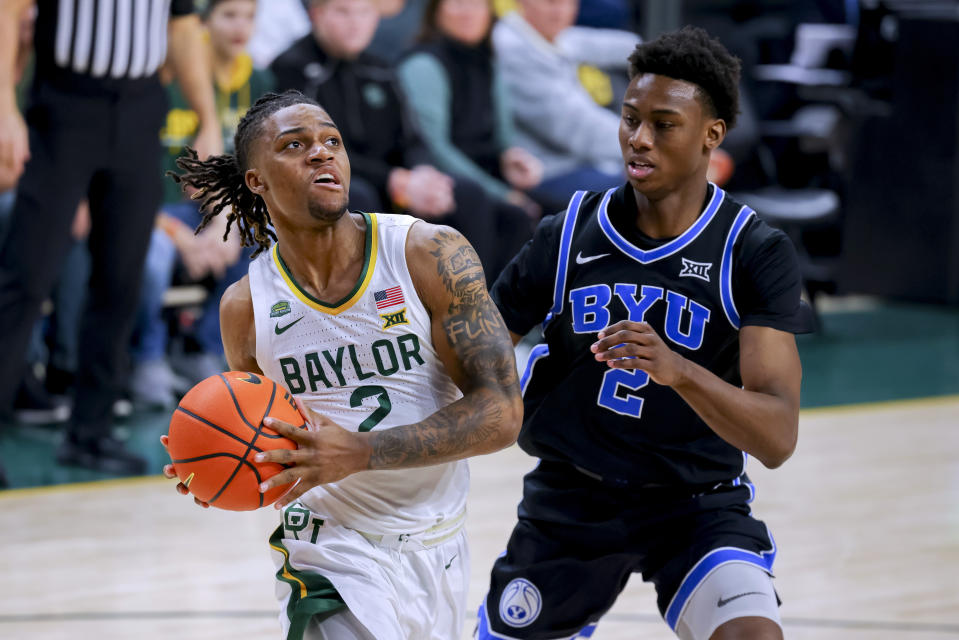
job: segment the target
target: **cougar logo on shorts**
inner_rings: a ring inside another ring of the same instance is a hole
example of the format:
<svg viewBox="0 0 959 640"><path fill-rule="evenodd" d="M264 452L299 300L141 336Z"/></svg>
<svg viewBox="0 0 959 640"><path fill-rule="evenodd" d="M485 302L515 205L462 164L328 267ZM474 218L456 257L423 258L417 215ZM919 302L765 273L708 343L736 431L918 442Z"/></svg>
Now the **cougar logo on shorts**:
<svg viewBox="0 0 959 640"><path fill-rule="evenodd" d="M541 611L542 605L542 598L539 590L534 584L524 578L516 578L507 584L501 595L499 607L500 617L504 623L513 627L526 627L536 620Z"/></svg>

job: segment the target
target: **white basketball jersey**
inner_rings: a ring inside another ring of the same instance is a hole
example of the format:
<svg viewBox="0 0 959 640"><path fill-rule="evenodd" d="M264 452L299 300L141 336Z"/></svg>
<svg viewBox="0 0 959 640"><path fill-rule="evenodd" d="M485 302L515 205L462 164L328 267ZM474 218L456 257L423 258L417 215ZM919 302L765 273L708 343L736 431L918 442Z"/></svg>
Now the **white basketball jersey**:
<svg viewBox="0 0 959 640"><path fill-rule="evenodd" d="M350 431L382 430L419 421L462 396L447 374L432 345L429 316L418 296L408 272L405 249L409 227L418 220L406 215L364 214L367 226L364 268L353 291L340 301L326 302L315 299L297 284L282 258L282 248L276 245L253 261L248 270L255 315L257 362L265 375L285 387L303 402L309 413L322 414ZM325 515L346 526L371 533L396 534L425 530L462 511L468 490L468 468L465 460L426 467L358 472L338 482L316 487L302 496L299 501L321 517Z"/></svg>

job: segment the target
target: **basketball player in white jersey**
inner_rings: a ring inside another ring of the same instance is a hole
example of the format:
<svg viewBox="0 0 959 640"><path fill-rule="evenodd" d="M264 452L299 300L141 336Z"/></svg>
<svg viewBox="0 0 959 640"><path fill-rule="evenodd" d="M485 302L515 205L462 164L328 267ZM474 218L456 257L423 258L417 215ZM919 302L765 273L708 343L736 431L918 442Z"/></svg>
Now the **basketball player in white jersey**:
<svg viewBox="0 0 959 640"><path fill-rule="evenodd" d="M401 215L348 212L350 165L339 131L323 108L296 91L262 97L241 121L236 136L236 157L181 158L178 180L197 189L207 214L204 224L224 210L246 244L259 246L248 275L229 288L221 302L221 330L230 369L259 372L284 385L297 399L311 426L307 432L268 418L266 424L299 443L296 451L258 453L255 459L284 463L290 468L262 483L261 490L292 482L298 483L275 504L283 510L283 523L271 537L284 638L452 640L461 636L470 560L463 530L468 479L465 457L493 452L515 441L523 412L511 342L501 317L487 294L483 272L475 251L458 232Z"/></svg>

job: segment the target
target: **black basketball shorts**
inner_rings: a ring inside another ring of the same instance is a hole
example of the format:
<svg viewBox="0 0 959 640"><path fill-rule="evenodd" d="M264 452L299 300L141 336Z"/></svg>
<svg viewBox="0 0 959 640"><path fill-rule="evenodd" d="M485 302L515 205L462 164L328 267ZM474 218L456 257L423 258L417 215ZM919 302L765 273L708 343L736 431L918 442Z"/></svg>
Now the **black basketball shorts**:
<svg viewBox="0 0 959 640"><path fill-rule="evenodd" d="M765 524L749 515L753 489L746 476L708 488L673 488L627 489L612 487L579 472L571 465L544 461L524 478L524 496L518 508L519 518L504 553L493 565L489 592L479 611L478 639L534 639L567 638L580 631L588 638L589 629L614 603L632 573L641 573L643 580L655 584L659 611L674 631L684 605L698 584L716 567L729 562L753 563L771 574L776 548Z"/></svg>

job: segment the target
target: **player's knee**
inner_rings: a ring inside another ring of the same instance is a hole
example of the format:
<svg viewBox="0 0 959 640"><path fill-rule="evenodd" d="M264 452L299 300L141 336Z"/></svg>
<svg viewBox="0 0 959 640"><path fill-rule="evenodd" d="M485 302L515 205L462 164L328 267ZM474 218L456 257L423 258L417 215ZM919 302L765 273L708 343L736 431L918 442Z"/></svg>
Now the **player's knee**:
<svg viewBox="0 0 959 640"><path fill-rule="evenodd" d="M697 585L684 608L675 627L676 634L683 640L779 640L783 638L780 622L778 600L773 587L771 577L763 568L747 563L728 563L718 567Z"/></svg>
<svg viewBox="0 0 959 640"><path fill-rule="evenodd" d="M710 640L783 640L783 632L778 623L768 618L754 616L732 619L720 625L710 636Z"/></svg>

